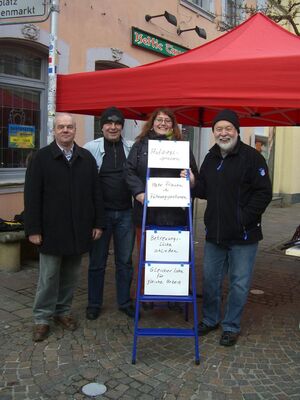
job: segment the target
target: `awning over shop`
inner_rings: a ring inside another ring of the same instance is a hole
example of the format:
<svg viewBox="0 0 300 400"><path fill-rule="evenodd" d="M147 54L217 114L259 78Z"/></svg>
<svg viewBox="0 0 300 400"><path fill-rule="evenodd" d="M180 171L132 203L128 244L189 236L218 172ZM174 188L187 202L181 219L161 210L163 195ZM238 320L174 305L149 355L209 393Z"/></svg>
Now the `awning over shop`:
<svg viewBox="0 0 300 400"><path fill-rule="evenodd" d="M145 119L147 114L159 106L171 107L175 112L179 123L197 126L209 126L216 112L223 108L231 108L237 111L240 117L242 126L300 126L300 38L281 27L262 14L258 13L231 31L208 43L175 57L141 66L132 68L62 75L58 75L57 102L57 111L64 111L82 114L99 115L103 109L113 105L123 110L126 117L133 119Z"/></svg>

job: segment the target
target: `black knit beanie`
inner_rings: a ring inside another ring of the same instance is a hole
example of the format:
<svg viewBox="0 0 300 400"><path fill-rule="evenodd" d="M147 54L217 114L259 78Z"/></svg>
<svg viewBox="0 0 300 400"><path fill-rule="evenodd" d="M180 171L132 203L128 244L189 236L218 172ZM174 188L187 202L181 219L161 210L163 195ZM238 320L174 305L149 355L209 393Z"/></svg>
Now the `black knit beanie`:
<svg viewBox="0 0 300 400"><path fill-rule="evenodd" d="M118 109L115 107L112 107L105 109L102 113L100 117L100 128L102 129L104 124L108 122L119 122L122 126L123 128L124 124L124 116L122 112Z"/></svg>
<svg viewBox="0 0 300 400"><path fill-rule="evenodd" d="M212 131L214 128L215 124L219 121L224 120L229 122L233 124L239 134L240 132L240 125L238 116L234 111L227 109L225 109L221 111L214 117L212 124Z"/></svg>

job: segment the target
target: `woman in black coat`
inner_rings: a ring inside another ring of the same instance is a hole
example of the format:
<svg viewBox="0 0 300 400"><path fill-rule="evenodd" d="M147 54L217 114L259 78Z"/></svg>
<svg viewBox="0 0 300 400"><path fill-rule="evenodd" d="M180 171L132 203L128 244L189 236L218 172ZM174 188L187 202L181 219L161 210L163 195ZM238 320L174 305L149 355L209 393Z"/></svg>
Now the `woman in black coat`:
<svg viewBox="0 0 300 400"><path fill-rule="evenodd" d="M152 113L143 128L141 133L136 139L127 159L126 180L134 198L134 221L137 228L141 228L143 212L143 205L145 196L146 178L148 159L148 140L183 140L183 138L175 118L174 114L171 110L163 108L159 108ZM149 207L147 210L147 218L146 225L169 226L185 226L187 222L187 211L181 208L165 207ZM181 177L181 169L172 169L152 168L150 172L150 177ZM197 166L192 151L190 153L190 167L194 175L198 176Z"/></svg>
<svg viewBox="0 0 300 400"><path fill-rule="evenodd" d="M174 140L178 141L183 140L183 138L175 118L174 114L171 110L164 108L159 108L152 113L143 128L141 133L136 139L127 159L126 180L134 198L134 206L133 215L136 228L137 245L140 249L142 219L143 215L143 206L145 197L146 179L148 160L148 140ZM149 207L147 210L147 216L146 225L151 225L169 227L186 226L188 219L188 209L177 207ZM150 177L170 177L177 178L185 176L185 171L178 169L173 169L151 168ZM190 151L190 167L194 175L198 177L198 169L192 151Z"/></svg>

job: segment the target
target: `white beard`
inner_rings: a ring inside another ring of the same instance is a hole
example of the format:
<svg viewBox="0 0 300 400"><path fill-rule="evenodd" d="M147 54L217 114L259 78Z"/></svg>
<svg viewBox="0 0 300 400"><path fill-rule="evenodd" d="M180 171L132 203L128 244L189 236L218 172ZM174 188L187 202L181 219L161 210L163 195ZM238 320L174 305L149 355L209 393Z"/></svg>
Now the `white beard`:
<svg viewBox="0 0 300 400"><path fill-rule="evenodd" d="M227 154L231 152L235 146L237 142L238 137L234 137L236 138L228 138L229 140L225 142L221 140L219 137L216 141L217 144L220 148L222 153L226 153Z"/></svg>

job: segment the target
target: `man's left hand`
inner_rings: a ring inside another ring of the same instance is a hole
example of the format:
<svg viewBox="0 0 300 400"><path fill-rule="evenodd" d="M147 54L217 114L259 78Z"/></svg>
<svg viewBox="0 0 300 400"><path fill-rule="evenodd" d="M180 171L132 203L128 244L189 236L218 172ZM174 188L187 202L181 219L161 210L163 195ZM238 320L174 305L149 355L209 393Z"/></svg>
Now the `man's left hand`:
<svg viewBox="0 0 300 400"><path fill-rule="evenodd" d="M102 235L103 231L102 229L94 228L92 232L92 236L93 240L97 240L100 239L101 235Z"/></svg>

